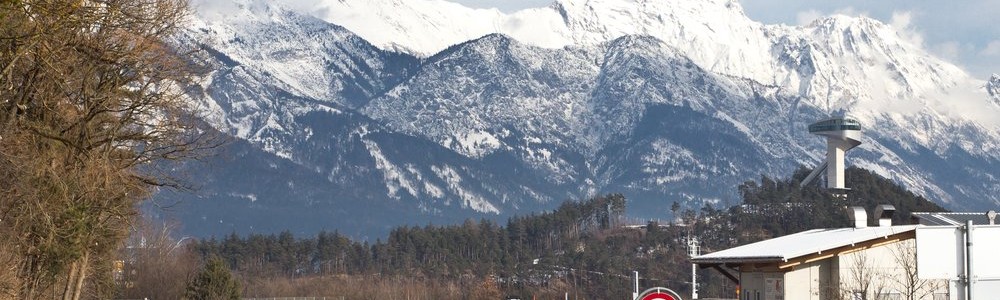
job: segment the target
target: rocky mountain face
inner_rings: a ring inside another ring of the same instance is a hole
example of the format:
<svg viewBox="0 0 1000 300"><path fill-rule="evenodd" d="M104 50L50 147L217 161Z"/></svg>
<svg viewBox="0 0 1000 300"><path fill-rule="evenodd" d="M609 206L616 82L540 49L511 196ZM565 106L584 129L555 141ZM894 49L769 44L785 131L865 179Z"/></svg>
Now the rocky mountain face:
<svg viewBox="0 0 1000 300"><path fill-rule="evenodd" d="M1000 75L996 74L993 74L990 79L986 84L985 88L992 99L997 106L1000 106Z"/></svg>
<svg viewBox="0 0 1000 300"><path fill-rule="evenodd" d="M952 209L986 209L1000 204L1000 79L981 82L905 40L893 28L869 18L829 17L802 27L760 24L747 18L736 1L558 1L549 7L506 14L493 10L475 10L437 0L324 1L316 11L293 11L265 1L240 1L222 17L198 17L176 43L205 50L193 58L209 67L200 84L189 89L193 103L214 128L235 138L232 146L206 165L191 165L188 171L201 187L195 194L160 193L156 202L180 202L174 213L194 235L248 232L339 230L350 235L379 237L393 226L449 223L468 218L500 218L553 208L559 201L606 193L625 193L635 217L667 218L673 201L690 206L737 201L735 185L763 174L783 176L802 165L814 166L824 154L823 140L805 132L807 124L832 115L849 114L865 124L865 144L848 154L848 163L874 171Z"/></svg>

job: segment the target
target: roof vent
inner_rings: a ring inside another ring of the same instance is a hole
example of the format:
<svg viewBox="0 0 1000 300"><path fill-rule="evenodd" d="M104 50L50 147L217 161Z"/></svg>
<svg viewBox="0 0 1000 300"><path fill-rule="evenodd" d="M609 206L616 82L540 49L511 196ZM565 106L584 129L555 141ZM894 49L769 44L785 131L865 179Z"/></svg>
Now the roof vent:
<svg viewBox="0 0 1000 300"><path fill-rule="evenodd" d="M892 226L892 218L896 210L893 205L879 205L875 207L875 212L874 217L878 219L878 225L881 227L887 227Z"/></svg>
<svg viewBox="0 0 1000 300"><path fill-rule="evenodd" d="M867 213L863 207L854 206L848 208L848 213L851 220L854 225L854 228L863 228L867 227Z"/></svg>
<svg viewBox="0 0 1000 300"><path fill-rule="evenodd" d="M998 213L994 210L991 210L986 213L986 215L989 220L989 225L995 225L995 221L997 214Z"/></svg>

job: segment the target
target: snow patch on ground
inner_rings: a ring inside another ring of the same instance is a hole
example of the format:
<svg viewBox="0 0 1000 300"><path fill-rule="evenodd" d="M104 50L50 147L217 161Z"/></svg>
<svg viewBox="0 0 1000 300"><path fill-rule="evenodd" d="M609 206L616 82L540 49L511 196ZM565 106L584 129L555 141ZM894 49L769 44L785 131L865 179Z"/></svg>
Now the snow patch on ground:
<svg viewBox="0 0 1000 300"><path fill-rule="evenodd" d="M251 203L257 201L257 195L251 193L249 194L244 194L232 192L228 194L228 195L233 197L246 199L250 201Z"/></svg>
<svg viewBox="0 0 1000 300"><path fill-rule="evenodd" d="M400 199L399 190L402 189L410 195L415 197L418 196L418 190L415 188L416 184L407 177L403 169L396 166L389 161L382 152L378 145L369 140L362 141L371 155L375 160L376 168L382 172L386 186L389 192L389 196L396 199Z"/></svg>
<svg viewBox="0 0 1000 300"><path fill-rule="evenodd" d="M930 179L920 175L921 173L906 167L908 173L902 174L894 169L887 168L884 164L873 162L863 159L854 159L852 164L861 168L869 170L881 176L892 180L899 183L904 187L909 190L926 197L940 201L939 203L952 204L954 200L950 195L938 186Z"/></svg>
<svg viewBox="0 0 1000 300"><path fill-rule="evenodd" d="M473 192L466 190L462 185L462 178L450 165L436 166L431 167L432 171L441 179L446 183L449 191L461 198L463 202L463 206L468 207L480 212L499 214L500 212L493 204L483 197Z"/></svg>
<svg viewBox="0 0 1000 300"><path fill-rule="evenodd" d="M489 154L498 149L501 145L500 140L492 134L484 131L470 131L468 132L462 133L452 139L451 137L447 137L445 143L447 145L453 145L449 148L455 149L459 152L469 156L478 158Z"/></svg>
<svg viewBox="0 0 1000 300"><path fill-rule="evenodd" d="M691 178L701 178L705 176L704 172L707 167L698 162L694 153L687 149L673 144L666 140L658 139L651 144L652 151L642 156L642 172L651 175L652 180L655 184L660 185L672 182L679 182Z"/></svg>

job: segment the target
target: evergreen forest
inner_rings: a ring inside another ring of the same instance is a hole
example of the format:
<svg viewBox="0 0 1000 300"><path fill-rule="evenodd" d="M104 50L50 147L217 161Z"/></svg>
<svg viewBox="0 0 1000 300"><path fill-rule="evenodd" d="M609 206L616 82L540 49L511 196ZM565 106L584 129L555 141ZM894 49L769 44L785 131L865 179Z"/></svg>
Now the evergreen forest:
<svg viewBox="0 0 1000 300"><path fill-rule="evenodd" d="M740 203L724 207L706 204L694 210L675 203L664 215L674 215L673 221L665 223L649 222L630 224L626 217L628 200L620 194L611 194L578 201L567 201L553 211L510 218L504 225L485 220L468 220L461 225L405 227L396 228L385 238L371 242L354 240L336 232L322 232L314 236L295 236L288 232L274 234L232 235L188 243L187 250L196 260L220 257L241 282L243 297L343 297L347 299L370 299L398 295L403 299L563 299L620 299L633 291L633 270L640 273L640 289L662 285L685 295L690 293L691 268L687 247L689 237L697 237L705 253L810 229L850 226L845 207L862 206L870 211L877 204L891 204L897 208L893 224L908 224L910 211L944 211L941 207L867 170L850 167L847 185L854 188L847 199L835 197L817 185L800 188L799 183L809 171L801 168L788 178L778 179L766 176L737 186ZM735 285L710 268L698 272L701 297L734 297Z"/></svg>

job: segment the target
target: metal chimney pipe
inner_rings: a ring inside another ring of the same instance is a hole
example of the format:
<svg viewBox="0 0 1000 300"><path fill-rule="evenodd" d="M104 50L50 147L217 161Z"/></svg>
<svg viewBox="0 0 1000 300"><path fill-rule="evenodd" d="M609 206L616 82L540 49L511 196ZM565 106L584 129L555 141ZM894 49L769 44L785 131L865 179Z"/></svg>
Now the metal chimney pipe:
<svg viewBox="0 0 1000 300"><path fill-rule="evenodd" d="M854 206L852 207L848 207L848 213L851 220L855 228L867 228L867 211L862 207Z"/></svg>
<svg viewBox="0 0 1000 300"><path fill-rule="evenodd" d="M881 227L887 227L892 226L892 218L896 210L893 205L877 205L874 212L874 216L878 221L878 225Z"/></svg>

